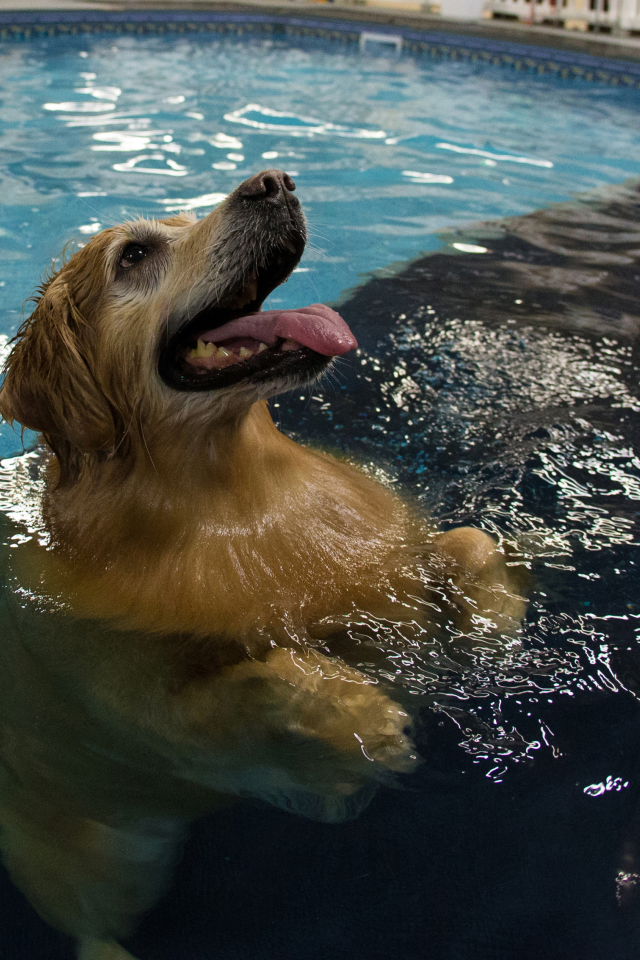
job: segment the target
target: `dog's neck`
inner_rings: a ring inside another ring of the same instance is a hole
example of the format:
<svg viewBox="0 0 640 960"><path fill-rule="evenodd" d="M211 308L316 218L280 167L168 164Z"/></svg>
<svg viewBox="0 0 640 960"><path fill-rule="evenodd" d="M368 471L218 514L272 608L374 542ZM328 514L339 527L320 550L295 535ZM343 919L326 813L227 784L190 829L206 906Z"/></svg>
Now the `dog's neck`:
<svg viewBox="0 0 640 960"><path fill-rule="evenodd" d="M225 534L239 525L261 529L267 521L295 505L298 512L317 509L317 497L325 498L330 491L337 512L346 492L342 487L361 480L369 484L361 475L332 458L291 441L276 428L266 403L257 403L222 421L190 429L189 421L174 427L164 422L156 433L148 424L140 440L122 456L87 459L74 484L60 486L57 463L52 461L46 498L46 519L56 541L82 553L84 540L91 540L91 531L102 527L102 541L107 551L109 540L116 539L118 551L129 537L152 536L155 541L165 533L168 543L175 545L182 531L203 527L210 533L213 525ZM178 531L171 530L174 521L180 525ZM67 524L78 524L76 532Z"/></svg>
<svg viewBox="0 0 640 960"><path fill-rule="evenodd" d="M162 443L149 431L145 449L134 462L120 463L116 459L90 465L72 487L55 488L55 467L44 505L56 552L84 583L82 590L98 616L120 610L127 622L159 629L172 627L172 620L198 631L218 628L233 635L272 615L281 623L287 611L307 609L305 620L322 618L337 607L343 609L374 589L374 570L381 571L405 540L410 521L406 508L383 487L346 464L292 442L277 430L265 404L260 403L241 416L212 428L204 438L185 434L172 445L165 431Z"/></svg>
<svg viewBox="0 0 640 960"><path fill-rule="evenodd" d="M155 513L157 498L168 498L174 510L186 509L192 517L198 509L206 512L206 505L215 497L218 511L236 506L241 512L249 503L251 512L259 511L261 501L265 506L272 498L277 476L284 485L299 469L306 450L286 438L275 427L266 403L257 403L240 410L223 420L204 425L201 419L193 427L188 420L175 426L163 421L155 432L148 426L133 452L119 461L117 457L100 465L91 477L98 487L112 484L115 471L121 484L135 477L136 498L141 497L138 509ZM145 490L138 489L141 481Z"/></svg>

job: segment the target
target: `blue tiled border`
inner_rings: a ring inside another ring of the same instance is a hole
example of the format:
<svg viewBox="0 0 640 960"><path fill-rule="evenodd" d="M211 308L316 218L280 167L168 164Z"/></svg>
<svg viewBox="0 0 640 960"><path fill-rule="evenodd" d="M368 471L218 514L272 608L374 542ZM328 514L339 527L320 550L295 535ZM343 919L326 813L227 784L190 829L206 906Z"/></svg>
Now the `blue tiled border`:
<svg viewBox="0 0 640 960"><path fill-rule="evenodd" d="M567 78L577 77L590 81L640 88L640 63L594 56L589 54L494 39L418 30L398 25L388 26L362 21L345 21L265 14L205 11L155 10L108 11L80 10L76 11L46 11L0 12L0 41L23 41L46 36L109 33L129 35L144 34L231 33L236 35L265 33L273 35L316 37L347 42L358 42L362 31L371 30L403 37L405 49L415 54L485 62L513 69L555 74Z"/></svg>

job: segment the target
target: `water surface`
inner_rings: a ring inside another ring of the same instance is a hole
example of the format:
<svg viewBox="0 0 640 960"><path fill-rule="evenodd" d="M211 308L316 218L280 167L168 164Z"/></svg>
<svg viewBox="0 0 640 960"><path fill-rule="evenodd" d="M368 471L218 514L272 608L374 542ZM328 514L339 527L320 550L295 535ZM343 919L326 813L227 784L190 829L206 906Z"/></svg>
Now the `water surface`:
<svg viewBox="0 0 640 960"><path fill-rule="evenodd" d="M460 655L387 624L368 623L360 661L420 716L419 745L427 763L397 791L383 791L356 822L337 826L310 823L261 806L232 809L203 824L189 847L172 894L143 926L131 948L141 960L302 957L492 960L579 956L593 960L630 960L640 949L635 874L640 876L638 510L640 491L637 354L640 236L637 186L612 187L640 173L638 92L510 73L488 66L362 55L320 42L92 38L3 47L0 69L2 141L1 332L8 338L20 322L22 301L66 241L83 242L103 226L140 213L155 216L187 206L202 216L243 178L265 166L281 166L293 174L309 217L312 241L297 273L270 300L285 306L337 299L361 346L321 384L272 404L281 427L297 439L337 449L419 502L444 525L479 524L499 538L530 582L530 605L520 645L500 657L484 641ZM21 457L2 464L2 504L17 543L38 525L33 460ZM70 957L67 941L48 933L17 898L22 920L3 935L9 956L31 960L35 939L53 957ZM3 454L18 452L20 439L4 426ZM356 644L364 625L351 625Z"/></svg>

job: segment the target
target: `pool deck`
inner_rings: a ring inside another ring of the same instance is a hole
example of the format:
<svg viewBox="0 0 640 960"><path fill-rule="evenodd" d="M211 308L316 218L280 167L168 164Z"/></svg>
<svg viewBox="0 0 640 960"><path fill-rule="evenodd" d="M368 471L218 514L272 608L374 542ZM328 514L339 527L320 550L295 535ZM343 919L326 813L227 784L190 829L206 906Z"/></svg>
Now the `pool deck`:
<svg viewBox="0 0 640 960"><path fill-rule="evenodd" d="M473 21L449 20L424 12L359 5L352 3L320 3L307 0L286 0L277 4L270 0L160 0L92 0L0 0L0 13L39 11L102 9L112 11L174 10L178 11L253 12L267 13L275 16L350 21L388 27L395 25L420 30L540 46L624 60L640 60L640 38L615 36L606 34L573 32L556 28L499 20L479 20Z"/></svg>

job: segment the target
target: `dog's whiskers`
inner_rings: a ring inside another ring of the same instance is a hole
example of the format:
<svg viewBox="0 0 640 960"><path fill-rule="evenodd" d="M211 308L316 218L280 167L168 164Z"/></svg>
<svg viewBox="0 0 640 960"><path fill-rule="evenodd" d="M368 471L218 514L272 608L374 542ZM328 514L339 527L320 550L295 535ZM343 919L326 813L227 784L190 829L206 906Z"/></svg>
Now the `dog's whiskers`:
<svg viewBox="0 0 640 960"><path fill-rule="evenodd" d="M148 456L155 473L159 476L159 474L154 461L152 457L145 437L141 419L140 419L138 423L142 440Z"/></svg>

